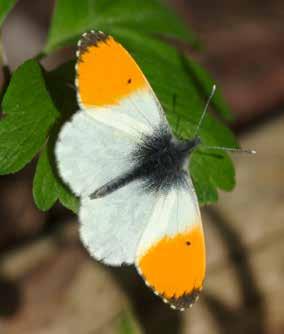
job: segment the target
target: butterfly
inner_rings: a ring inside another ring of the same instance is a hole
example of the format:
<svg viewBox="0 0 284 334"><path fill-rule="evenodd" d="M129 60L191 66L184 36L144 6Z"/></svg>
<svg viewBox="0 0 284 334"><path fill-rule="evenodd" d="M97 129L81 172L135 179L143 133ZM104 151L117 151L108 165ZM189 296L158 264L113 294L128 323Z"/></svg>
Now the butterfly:
<svg viewBox="0 0 284 334"><path fill-rule="evenodd" d="M64 181L80 199L79 219L80 223L80 238L92 257L110 266L134 265L148 286L173 308L183 310L191 305L197 298L202 288L205 275L206 261L204 235L198 201L188 169L190 153L202 142L198 136L187 140L180 140L175 137L167 121L162 107L138 65L126 49L111 36L101 32L90 31L84 34L78 43L75 81L80 109L61 129L56 145L55 151L59 173Z"/></svg>

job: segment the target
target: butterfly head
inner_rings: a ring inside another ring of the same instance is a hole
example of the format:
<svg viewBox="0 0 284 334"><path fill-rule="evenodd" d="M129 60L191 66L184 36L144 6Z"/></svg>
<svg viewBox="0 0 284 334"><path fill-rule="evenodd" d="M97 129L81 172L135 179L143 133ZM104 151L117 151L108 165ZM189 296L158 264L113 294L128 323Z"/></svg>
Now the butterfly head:
<svg viewBox="0 0 284 334"><path fill-rule="evenodd" d="M180 146L179 148L181 152L187 155L194 151L201 143L201 138L199 136L195 136L194 138L182 141L179 146Z"/></svg>

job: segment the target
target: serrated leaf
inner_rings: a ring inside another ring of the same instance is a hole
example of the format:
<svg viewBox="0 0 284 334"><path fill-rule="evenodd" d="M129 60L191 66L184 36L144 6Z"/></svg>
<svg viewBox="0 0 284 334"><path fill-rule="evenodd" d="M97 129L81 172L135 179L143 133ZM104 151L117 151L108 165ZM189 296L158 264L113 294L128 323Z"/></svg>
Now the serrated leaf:
<svg viewBox="0 0 284 334"><path fill-rule="evenodd" d="M16 0L1 0L0 3L0 27L1 27L5 19L8 14L12 9L16 3L18 1Z"/></svg>
<svg viewBox="0 0 284 334"><path fill-rule="evenodd" d="M78 38L81 33L91 29L98 29L108 33L114 34L119 29L133 30L137 33L142 34L161 35L159 36L177 38L192 43L196 43L196 38L188 29L181 19L174 14L174 11L166 6L166 1L154 0L118 0L114 1L102 0L75 0L71 2L68 0L57 0L46 47L44 52L50 52L59 47L64 46L73 42L74 38Z"/></svg>
<svg viewBox="0 0 284 334"><path fill-rule="evenodd" d="M58 117L58 113L47 91L41 69L37 62L33 60L29 60L19 67L13 75L3 100L2 104L3 116L0 122L0 174L7 174L16 172L25 166L33 158L43 145L46 139L49 130Z"/></svg>

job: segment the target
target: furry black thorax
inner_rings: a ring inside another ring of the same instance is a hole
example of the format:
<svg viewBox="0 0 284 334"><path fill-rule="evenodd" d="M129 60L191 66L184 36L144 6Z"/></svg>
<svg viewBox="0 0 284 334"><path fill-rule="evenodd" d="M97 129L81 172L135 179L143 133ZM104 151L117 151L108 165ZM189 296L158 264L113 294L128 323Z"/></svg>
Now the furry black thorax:
<svg viewBox="0 0 284 334"><path fill-rule="evenodd" d="M201 142L199 136L191 140L184 140L186 141L177 140L166 127L160 127L153 132L155 133L148 136L144 136L139 144L132 154L132 158L135 162L135 166L133 172L137 174L137 177L142 179L144 187L147 191L166 191L173 186L182 185L185 181L187 170L186 166L190 152Z"/></svg>
<svg viewBox="0 0 284 334"><path fill-rule="evenodd" d="M144 136L134 150L129 158L130 165L133 166L129 172L109 182L98 189L90 195L91 199L102 197L126 185L134 180L141 179L145 191L153 192L162 191L166 192L173 187L186 185L187 167L187 163L189 155L201 142L199 137L187 140L180 140L176 139L167 127L162 126L154 130L153 134Z"/></svg>

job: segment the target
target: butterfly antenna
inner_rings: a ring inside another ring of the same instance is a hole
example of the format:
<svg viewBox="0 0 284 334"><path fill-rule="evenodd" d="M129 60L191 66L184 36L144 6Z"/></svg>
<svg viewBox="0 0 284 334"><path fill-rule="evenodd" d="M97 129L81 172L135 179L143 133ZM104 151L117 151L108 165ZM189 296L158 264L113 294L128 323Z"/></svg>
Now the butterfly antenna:
<svg viewBox="0 0 284 334"><path fill-rule="evenodd" d="M221 150L230 152L235 153L241 153L252 154L256 154L256 150L244 149L233 148L217 146L206 146L202 145L202 148L209 149Z"/></svg>
<svg viewBox="0 0 284 334"><path fill-rule="evenodd" d="M199 120L199 122L196 128L195 132L194 137L196 137L201 126L208 109L210 103L215 93L216 89L216 85L214 84L212 88L211 94L210 95L208 99L203 112Z"/></svg>
<svg viewBox="0 0 284 334"><path fill-rule="evenodd" d="M212 149L226 151L234 153L241 153L252 154L256 154L256 150L244 149L233 148L218 146L206 146L202 145L203 148L208 149ZM210 103L215 93L216 89L216 85L214 84L210 95L208 99L203 112L201 116L198 124L196 129L194 137L196 137L201 126L207 111Z"/></svg>

